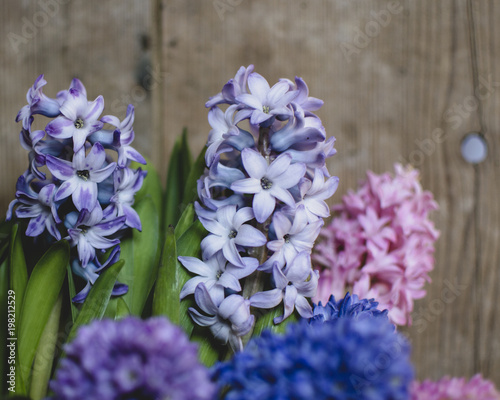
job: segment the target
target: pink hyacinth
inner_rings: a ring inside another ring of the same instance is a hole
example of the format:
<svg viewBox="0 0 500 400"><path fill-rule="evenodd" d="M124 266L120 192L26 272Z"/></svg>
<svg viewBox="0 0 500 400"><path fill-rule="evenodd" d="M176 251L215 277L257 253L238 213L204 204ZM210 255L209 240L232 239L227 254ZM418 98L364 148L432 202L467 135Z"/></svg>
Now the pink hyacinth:
<svg viewBox="0 0 500 400"><path fill-rule="evenodd" d="M330 224L322 229L320 236L322 240L316 245L313 259L320 271L320 277L318 291L314 301L327 302L331 293L337 298L343 297L348 290L362 298L373 298L380 303L380 309L388 309L391 321L399 325L411 324L410 314L413 309L414 300L424 297L426 293L423 288L426 281L430 281L429 273L434 267L434 244L439 235L432 221L428 218L430 211L438 209L431 193L423 190L420 184L418 170L396 164L394 177L388 173L377 175L370 171L357 192L349 191L340 204L333 206L334 217Z"/></svg>
<svg viewBox="0 0 500 400"><path fill-rule="evenodd" d="M467 382L465 378L455 378L445 377L437 382L427 380L421 383L417 382L413 382L411 386L411 400L467 400L471 399L490 400L500 400L500 394L496 389L493 382L483 379L481 375L477 374Z"/></svg>

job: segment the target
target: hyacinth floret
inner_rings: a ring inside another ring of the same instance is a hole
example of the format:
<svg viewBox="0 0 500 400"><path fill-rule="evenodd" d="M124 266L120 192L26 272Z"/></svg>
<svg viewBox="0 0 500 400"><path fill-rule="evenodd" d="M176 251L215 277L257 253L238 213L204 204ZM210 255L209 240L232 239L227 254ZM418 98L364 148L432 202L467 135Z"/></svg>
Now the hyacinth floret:
<svg viewBox="0 0 500 400"><path fill-rule="evenodd" d="M183 330L162 317L158 317L144 320L134 317L128 317L119 321L109 320L95 321L89 325L80 328L75 339L65 346L65 357L61 361L54 380L50 384L53 395L49 400L75 400L92 399L109 400L132 399L150 400L167 399L192 400L213 400L214 386L210 381L208 370L198 361L197 346L189 341Z"/></svg>
<svg viewBox="0 0 500 400"><path fill-rule="evenodd" d="M377 299L381 307L388 310L390 320L399 325L410 324L415 300L425 296L424 283L430 280L429 273L434 267L434 245L439 235L429 217L430 212L438 208L431 193L423 190L419 180L418 170L396 164L394 176L388 173L377 175L372 172L367 172L367 178L356 192L350 191L343 199L341 204L333 206L334 216L330 224L322 229L320 235L321 239L315 248L313 259L320 272L318 291L315 301L326 301L331 294L339 297L349 290L361 297Z"/></svg>
<svg viewBox="0 0 500 400"><path fill-rule="evenodd" d="M312 324L322 323L326 321L334 320L340 318L353 318L357 319L370 318L379 318L388 319L388 311L386 310L381 311L378 307L378 303L373 299L360 299L356 294L352 295L348 292L343 299L336 301L333 295L329 298L328 302L323 306L321 300L313 309L313 317L308 321Z"/></svg>
<svg viewBox="0 0 500 400"><path fill-rule="evenodd" d="M119 252L120 238L127 228L141 229L140 218L133 208L135 194L141 188L146 172L131 168L131 161L146 163L141 154L131 147L133 136L134 107L130 104L123 122L116 116L100 116L104 109L104 99L100 95L93 101L87 101L87 90L79 79L73 79L68 90L60 91L55 98L48 97L41 90L47 83L41 74L27 93L28 104L19 111L15 121L22 122L20 137L21 144L28 152L29 167L17 181L15 198L8 207L7 219L16 218L27 221L26 235L49 243L55 240L68 239L73 249L71 263L74 274L86 280L86 285L73 301L82 302L100 273ZM43 130L33 128L35 120L44 117L50 119ZM124 294L127 290L126 285L116 283L113 294ZM103 253L112 248L107 258Z"/></svg>
<svg viewBox="0 0 500 400"><path fill-rule="evenodd" d="M304 317L312 317L312 307L309 300L316 293L317 275L311 268L311 250L323 223L322 218L329 216L329 210L324 201L336 191L338 178L330 175L325 160L335 154L333 137L328 138L320 119L314 113L324 102L309 96L309 91L303 79L297 77L294 82L283 78L272 86L251 66L239 68L235 77L207 102L209 124L212 128L209 135L205 156L206 170L198 182L198 201L195 205L196 215L209 233L201 242L202 258L199 262L181 257L180 262L194 275L181 292L182 297L194 295L198 308L193 307L189 310L196 323L209 327L222 341L230 343L234 350L241 349L241 337L251 331L259 309L271 309L282 304L282 313L273 320L278 324L291 315L295 309Z"/></svg>
<svg viewBox="0 0 500 400"><path fill-rule="evenodd" d="M307 320L302 320L298 323L287 325L287 331L282 335L264 331L260 337L253 338L242 352L238 353L229 361L217 364L213 371L213 380L217 383L222 399L231 400L270 399L313 399L408 400L410 384L413 378L413 371L410 361L410 346L402 335L395 332L394 327L386 318L377 318L373 316L357 319L348 316L310 325Z"/></svg>

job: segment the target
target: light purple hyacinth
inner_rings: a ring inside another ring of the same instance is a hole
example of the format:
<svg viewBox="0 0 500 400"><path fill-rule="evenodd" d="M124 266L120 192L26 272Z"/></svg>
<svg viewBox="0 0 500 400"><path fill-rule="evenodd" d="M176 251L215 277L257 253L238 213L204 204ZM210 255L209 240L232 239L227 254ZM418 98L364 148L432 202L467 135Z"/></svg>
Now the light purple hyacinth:
<svg viewBox="0 0 500 400"><path fill-rule="evenodd" d="M200 308L206 315L202 314L193 308L189 308L190 315L198 325L209 327L215 337L224 343L229 343L234 352L243 349L241 337L245 335L251 330L255 317L250 312L250 301L245 299L241 296L234 294L227 297L218 305L215 304L204 283L200 283L196 288L194 293L196 302Z"/></svg>
<svg viewBox="0 0 500 400"><path fill-rule="evenodd" d="M324 224L322 219L309 223L306 211L304 205L298 206L294 217L292 221L282 212L274 213L272 225L276 235L276 240L269 241L267 244L268 249L273 251L273 255L263 264L261 270L270 270L275 262L279 267L283 267L287 264L291 263L300 251L312 251L313 244L318 236L321 228Z"/></svg>
<svg viewBox="0 0 500 400"><path fill-rule="evenodd" d="M73 297L72 301L75 303L82 303L85 299L94 283L99 278L99 273L107 267L117 262L120 257L120 246L115 246L108 257L102 265L99 261L98 257L96 257L84 267L81 264L77 258L73 259L71 266L73 273L82 278L87 282L86 286L78 293ZM117 296L125 294L128 290L128 286L125 284L117 282L114 286L112 293L113 296Z"/></svg>
<svg viewBox="0 0 500 400"><path fill-rule="evenodd" d="M125 216L115 218L111 220L103 220L103 213L101 207L97 206L91 211L84 209L78 214L76 221L72 224L72 220L76 217L75 213L69 214L66 219L66 223L72 227L68 229L69 238L71 239L71 246L77 246L78 254L82 267L86 267L88 263L94 259L96 255L96 249L101 250L108 249L118 244L121 240L107 238L122 228L125 222Z"/></svg>
<svg viewBox="0 0 500 400"><path fill-rule="evenodd" d="M311 265L310 252L304 251L300 253L282 270L276 262L273 266L273 278L276 288L266 292L260 292L253 295L250 299L252 305L261 308L271 308L280 304L284 299L284 314L274 319L274 323L279 323L290 316L296 307L302 318L311 318L313 315L311 306L306 298L310 298L316 296L316 289L318 281L318 272L312 270Z"/></svg>
<svg viewBox="0 0 500 400"><path fill-rule="evenodd" d="M256 219L259 223L263 223L275 211L276 200L279 200L290 207L294 207L295 203L294 198L288 190L299 182L306 169L306 165L299 163L295 164L291 164L291 157L285 154L279 156L269 165L265 158L256 151L249 149L244 149L241 154L243 166L250 178L235 181L230 188L237 193L246 194L254 194L252 205Z"/></svg>
<svg viewBox="0 0 500 400"><path fill-rule="evenodd" d="M64 160L48 155L46 160L48 169L55 177L63 182L59 188L55 196L55 201L61 200L72 195L73 202L79 211L83 209L93 210L97 203L98 188L96 184L101 182L111 175L116 170L116 163L111 163L104 166L106 155L104 149L100 143L96 143L86 157L84 148L82 148L74 154L72 162Z"/></svg>
<svg viewBox="0 0 500 400"><path fill-rule="evenodd" d="M180 256L179 260L188 271L197 275L189 280L182 289L180 295L180 300L189 295L194 293L196 288L200 283L204 284L215 304L220 304L224 298L224 289L229 289L238 292L242 290L239 280L245 278L256 270L258 266L258 262L255 258L247 257L242 258L245 267L240 267L227 262L222 252L219 252L206 261L200 260L194 257L184 257Z"/></svg>
<svg viewBox="0 0 500 400"><path fill-rule="evenodd" d="M73 150L76 152L83 147L88 136L94 132L100 130L103 126L103 122L98 120L104 108L104 101L101 95L92 102L88 102L86 96L75 88L70 89L66 99L60 108L61 115L47 125L46 130L47 134L55 138L60 139L73 138Z"/></svg>
<svg viewBox="0 0 500 400"><path fill-rule="evenodd" d="M134 107L130 104L127 108L127 113L125 119L121 122L116 116L108 115L101 118L102 122L110 124L116 128L112 133L105 130L98 131L92 134L89 139L92 142L100 141L105 147L109 147L118 152L118 159L117 163L120 168L125 168L130 161L134 161L144 165L146 164L144 157L135 149L129 145L133 142L135 135L133 128L134 116Z"/></svg>
<svg viewBox="0 0 500 400"><path fill-rule="evenodd" d="M287 82L278 82L271 88L266 79L259 74L254 72L248 76L248 86L251 93L243 93L236 97L236 100L246 106L250 116L250 123L254 125L263 124L266 126L276 117L285 117L290 116L291 110L287 107L294 98L298 95L297 91L289 90L289 86Z"/></svg>
<svg viewBox="0 0 500 400"><path fill-rule="evenodd" d="M106 219L123 216L126 216L125 224L129 227L142 231L142 227L139 215L137 213L133 207L135 193L141 188L147 173L140 168L136 171L127 168L114 171L114 192L110 199L110 204L104 211L104 216Z"/></svg>
<svg viewBox="0 0 500 400"><path fill-rule="evenodd" d="M19 206L15 210L15 215L19 218L30 218L26 232L26 236L36 237L40 236L45 230L53 237L57 240L61 240L61 235L57 228L57 224L61 222L57 212L57 207L54 201L54 195L57 187L53 184L48 184L40 189L38 194L30 187L27 178L23 175L18 179L16 197L19 197L12 201L8 209L7 219L12 218L12 211L15 206ZM28 178L32 180L33 176Z"/></svg>
<svg viewBox="0 0 500 400"><path fill-rule="evenodd" d="M71 257L74 273L87 282L75 300L83 301L89 289L105 265L109 264L114 258L107 259L95 258L96 255L120 242L114 233L127 227L141 230L141 221L133 207L135 195L142 185L146 173L140 169L131 168L132 160L145 164L145 160L131 145L134 139L134 108L130 104L123 120L111 115L101 117L104 107L103 96L98 96L94 102L87 101L87 92L80 79L73 79L68 89L60 91L54 99L48 97L41 91L47 83L41 74L27 93L28 104L19 111L16 121L23 122L19 137L22 146L28 153L28 168L18 181L15 200L11 202L7 214L7 220L16 217L27 222L25 232L27 236L41 238L37 242L46 244L62 238L70 238L73 245ZM44 118L49 119L44 129L34 129ZM126 286L116 286L114 294L125 293ZM105 124L111 125L114 129L103 129ZM112 253L119 251L117 246Z"/></svg>
<svg viewBox="0 0 500 400"><path fill-rule="evenodd" d="M324 201L336 191L339 178L331 177L326 166L326 159L334 154L334 137L327 138L321 120L312 112L321 107L322 101L311 96L303 78L296 77L294 82L283 79L272 86L250 66L239 68L238 73L213 97L206 103L211 129L207 143L206 162L207 168L198 182L199 203L195 203L196 214L208 232L202 243L202 260L180 257L180 261L193 276L183 288L181 294L183 299L193 295L199 309L191 308L189 313L197 324L209 327L214 335L237 350L241 347L241 336L250 333L254 319L267 312L258 310L283 307L282 315L274 320L279 324L296 310L301 316L310 317L312 313L309 298L315 294L318 278L311 266L310 253L325 217L329 216L329 208Z"/></svg>
<svg viewBox="0 0 500 400"><path fill-rule="evenodd" d="M251 225L244 223L254 218L254 214L251 208L246 207L236 211L236 206L232 205L220 207L216 212L214 220L200 217L200 221L210 233L201 243L202 252L205 259L212 257L216 252L221 251L226 259L234 265L244 268L245 264L239 253L238 246L257 247L265 245L266 241L264 234Z"/></svg>
<svg viewBox="0 0 500 400"><path fill-rule="evenodd" d="M59 104L56 99L52 99L43 94L42 89L47 83L42 74L35 81L32 87L28 90L26 98L29 103L20 110L16 117L16 122L22 121L23 128L27 130L30 128L31 122L30 120L34 114L39 114L48 117L56 117L59 113Z"/></svg>

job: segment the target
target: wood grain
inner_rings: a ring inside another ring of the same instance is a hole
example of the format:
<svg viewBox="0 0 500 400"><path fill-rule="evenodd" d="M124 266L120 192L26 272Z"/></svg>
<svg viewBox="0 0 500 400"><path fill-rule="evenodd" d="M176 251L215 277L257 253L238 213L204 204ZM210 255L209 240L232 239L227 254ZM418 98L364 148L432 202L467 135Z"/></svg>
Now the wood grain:
<svg viewBox="0 0 500 400"><path fill-rule="evenodd" d="M23 17L30 19L39 9L41 3L7 0L0 5L2 40L0 44L0 123L2 139L0 165L4 177L0 185L0 209L5 210L12 196L16 177L26 169L26 155L18 143L18 127L13 121L18 110L24 103L24 93L37 75L45 71L50 95L67 86L74 75L83 79L91 98L103 94L108 105L119 108L125 95L135 100L137 147L152 159L164 175L175 137L187 126L194 153L202 148L210 129L204 104L242 66L251 64L272 83L281 77L301 76L307 81L311 94L326 101L319 113L328 133L336 137L338 153L329 163L330 170L342 180L332 202L338 202L347 189L355 187L368 168L378 173L390 170L395 162L410 163L420 170L423 187L433 192L441 208L433 216L441 233L436 252L436 263L427 297L416 302L413 327L402 329L410 337L418 379L437 379L445 375L470 376L479 371L500 386L500 250L499 159L500 117L499 27L500 6L492 0L393 1L377 0L330 1L324 0L223 0L205 1L187 0L67 1L47 25L16 54L7 38L9 32L19 32ZM460 143L468 132L481 132L488 142L489 154L485 162L475 166L465 162L460 153ZM146 80L148 64L155 72ZM152 35L150 46L141 39Z"/></svg>
<svg viewBox="0 0 500 400"><path fill-rule="evenodd" d="M156 115L163 130L159 145L164 154L155 158L160 160L170 151L175 137L184 126L188 127L194 149L200 150L210 129L203 106L208 97L218 92L239 66L251 64L272 83L280 77L302 76L309 85L311 94L326 100L320 115L329 134L336 136L338 153L330 162L330 169L341 178L341 186L332 201L336 201L370 169L378 173L391 169L394 162L409 163L420 169L423 187L434 193L441 210L433 216L442 234L436 250L436 265L426 298L416 302L415 324L403 331L411 338L417 377L437 379L446 374L469 377L479 371L500 385L499 313L497 309L499 280L499 208L496 194L499 170L498 147L497 89L478 99L474 91L491 75L495 82L495 37L494 22L500 15L492 1L396 1L402 8L376 29L374 21L389 10L390 1L220 1L209 2L158 0L162 11L161 63L169 78L164 82L162 95L164 112ZM460 141L468 132L483 132L487 137L490 153L487 161L477 166L467 165L460 153ZM355 50L346 56L346 44Z"/></svg>
<svg viewBox="0 0 500 400"><path fill-rule="evenodd" d="M98 1L64 0L27 1L7 0L0 3L0 129L2 140L0 147L0 170L2 174L0 185L0 214L4 214L14 195L16 180L28 167L27 153L19 144L20 125L14 122L19 109L26 104L26 92L38 75L43 73L48 83L43 92L52 97L60 90L67 89L73 77L81 79L87 89L89 101L101 94L105 97L105 114L112 114L124 119L127 104L133 102L136 108L135 132L137 149L150 156L152 146L151 87L156 82L148 77L154 69L151 59L151 6L149 2L126 0ZM52 8L46 9L42 4L52 4Z"/></svg>

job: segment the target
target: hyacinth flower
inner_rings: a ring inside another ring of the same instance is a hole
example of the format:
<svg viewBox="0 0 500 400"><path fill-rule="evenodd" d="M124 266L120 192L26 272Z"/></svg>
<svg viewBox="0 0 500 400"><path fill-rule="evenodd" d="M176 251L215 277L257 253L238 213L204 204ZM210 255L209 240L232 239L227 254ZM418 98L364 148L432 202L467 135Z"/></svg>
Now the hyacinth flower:
<svg viewBox="0 0 500 400"><path fill-rule="evenodd" d="M104 101L101 95L92 102L88 102L85 94L74 88L71 87L65 100L58 111L62 114L48 124L45 129L52 138L62 139L73 138L73 150L76 152L82 148L85 143L88 136L93 133L102 129L104 123L98 119L104 108Z"/></svg>
<svg viewBox="0 0 500 400"><path fill-rule="evenodd" d="M410 362L410 347L403 335L397 333L385 314L378 318L375 314L359 312L346 314L326 320L317 320L313 323L307 320L302 320L298 323L288 325L285 334L275 334L268 330L264 331L261 336L252 338L245 349L230 360L217 364L213 369L213 380L217 382L220 398L225 400L276 399L346 399L370 400L375 399L392 399L405 400L409 398L410 387L413 377L413 369Z"/></svg>
<svg viewBox="0 0 500 400"><path fill-rule="evenodd" d="M421 382L414 381L411 386L411 400L466 400L470 399L493 400L500 400L500 394L495 387L494 383L483 378L480 374L477 374L469 380L462 378L455 378L445 377L436 382L428 380Z"/></svg>
<svg viewBox="0 0 500 400"><path fill-rule="evenodd" d="M313 309L313 316L309 320L309 324L315 324L333 320L340 318L353 318L357 319L370 318L382 318L388 320L388 311L386 310L381 311L378 307L379 304L373 299L360 299L356 294L352 295L348 292L343 299L335 302L335 296L331 295L328 301L323 307L321 300Z"/></svg>
<svg viewBox="0 0 500 400"><path fill-rule="evenodd" d="M142 229L140 218L133 208L135 194L141 188L146 173L140 169L131 169L131 162L136 161L145 164L145 160L131 145L133 138L134 107L129 106L123 122L114 116L100 116L104 109L104 99L100 95L93 101L88 101L85 86L77 79L73 79L68 90L60 91L54 99L41 92L46 83L41 74L29 90L27 96L28 104L19 111L16 121L22 122L20 137L21 144L28 152L28 168L17 182L16 199L11 202L7 215L8 221L14 217L28 222L25 235L44 239L49 243L62 239L68 240L72 248L72 271L87 282L74 300L82 302L99 275L106 267L117 260L116 256L119 252L120 235L128 228ZM35 119L48 118L44 129L33 129ZM126 293L126 285L117 283L114 291L116 295ZM107 129L108 124L114 129Z"/></svg>
<svg viewBox="0 0 500 400"><path fill-rule="evenodd" d="M325 161L335 153L333 137L328 138L320 120L313 112L322 106L322 101L309 96L307 85L301 78L296 78L294 83L288 80L281 80L272 86L250 66L240 68L235 77L207 102L209 123L212 128L207 142L206 169L197 186L199 201L195 205L196 216L209 233L201 242L202 258L197 261L182 256L178 259L192 275L181 292L182 299L193 296L196 306L189 309L190 315L197 324L208 327L214 336L238 351L251 333L255 323L263 314L272 313L271 322L280 323L291 316L295 310L304 317L312 317L310 298L316 294L317 275L311 268L311 250L329 210L324 201L335 192L339 178L330 176Z"/></svg>
<svg viewBox="0 0 500 400"><path fill-rule="evenodd" d="M431 280L428 274L434 267L434 244L439 235L429 217L429 213L438 208L431 193L423 190L418 178L418 171L396 164L394 177L387 173L378 176L372 172L367 172L367 180L361 184L357 192L350 191L340 204L333 206L334 216L330 224L322 229L320 235L321 239L315 248L313 259L320 271L319 288L315 301L327 301L330 295L341 296L349 290L361 297L374 298L380 303L381 307L388 310L390 320L399 325L410 324L415 299L425 296L424 283Z"/></svg>
<svg viewBox="0 0 500 400"><path fill-rule="evenodd" d="M61 361L55 379L49 384L53 394L48 400L72 400L95 399L105 400L128 399L155 400L161 399L212 400L215 392L215 385L210 382L209 371L199 362L196 345L189 341L182 329L174 325L164 318L159 317L144 320L134 317L128 317L119 321L109 320L95 321L89 325L80 328L75 339L65 346L65 356Z"/></svg>

